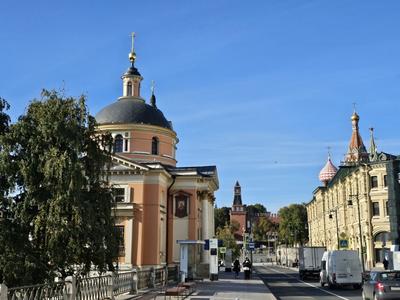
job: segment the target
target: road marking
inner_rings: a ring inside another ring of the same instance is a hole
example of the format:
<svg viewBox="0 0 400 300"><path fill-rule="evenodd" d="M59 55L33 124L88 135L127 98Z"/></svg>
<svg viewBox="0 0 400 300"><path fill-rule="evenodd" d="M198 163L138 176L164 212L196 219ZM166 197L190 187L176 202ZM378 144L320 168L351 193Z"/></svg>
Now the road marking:
<svg viewBox="0 0 400 300"><path fill-rule="evenodd" d="M344 297L334 293L308 283L296 278L296 277L289 275L286 274L286 273L270 268L270 270L274 271L274 272L283 274L288 277L295 279L300 282L312 287L313 287L326 293L337 297L344 300L349 300L351 299L347 298Z"/></svg>

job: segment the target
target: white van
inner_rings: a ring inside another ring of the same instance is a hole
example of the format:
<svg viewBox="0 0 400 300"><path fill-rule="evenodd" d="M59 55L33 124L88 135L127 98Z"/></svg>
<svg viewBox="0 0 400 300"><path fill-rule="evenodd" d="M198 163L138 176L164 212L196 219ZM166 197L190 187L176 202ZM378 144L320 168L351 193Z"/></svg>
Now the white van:
<svg viewBox="0 0 400 300"><path fill-rule="evenodd" d="M361 265L359 257L358 252L354 250L335 250L333 251L325 251L322 257L321 264L320 279L320 283L322 287L326 284L331 288L336 286L351 285L356 289L361 288L362 280L362 272Z"/></svg>

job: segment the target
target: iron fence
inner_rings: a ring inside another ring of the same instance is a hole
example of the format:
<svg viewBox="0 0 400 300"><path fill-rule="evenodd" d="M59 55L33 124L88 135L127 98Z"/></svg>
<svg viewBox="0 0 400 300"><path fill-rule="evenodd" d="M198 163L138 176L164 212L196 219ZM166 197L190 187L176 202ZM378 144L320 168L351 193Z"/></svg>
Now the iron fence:
<svg viewBox="0 0 400 300"><path fill-rule="evenodd" d="M151 270L142 270L138 272L138 289L143 289L148 287L151 286Z"/></svg>
<svg viewBox="0 0 400 300"><path fill-rule="evenodd" d="M10 300L63 300L66 292L65 282L60 282L45 284L33 285L11 288L8 289L7 299Z"/></svg>
<svg viewBox="0 0 400 300"><path fill-rule="evenodd" d="M81 278L77 280L76 292L77 300L93 300L104 299L111 296L109 291L109 287L112 286L112 278L109 274L105 276L91 277L87 277Z"/></svg>

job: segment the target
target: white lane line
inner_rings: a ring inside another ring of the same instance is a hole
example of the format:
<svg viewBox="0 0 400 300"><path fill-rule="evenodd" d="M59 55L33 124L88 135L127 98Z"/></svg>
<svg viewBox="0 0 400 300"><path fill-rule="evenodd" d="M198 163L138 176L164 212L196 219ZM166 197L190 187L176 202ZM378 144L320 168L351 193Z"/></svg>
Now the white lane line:
<svg viewBox="0 0 400 300"><path fill-rule="evenodd" d="M312 287L313 287L326 293L337 297L344 300L351 300L348 298L346 298L342 296L338 295L334 293L308 283L296 278L296 277L291 276L286 274L286 273L270 268L270 270L274 271L274 272L283 274L288 277L295 279L300 282Z"/></svg>

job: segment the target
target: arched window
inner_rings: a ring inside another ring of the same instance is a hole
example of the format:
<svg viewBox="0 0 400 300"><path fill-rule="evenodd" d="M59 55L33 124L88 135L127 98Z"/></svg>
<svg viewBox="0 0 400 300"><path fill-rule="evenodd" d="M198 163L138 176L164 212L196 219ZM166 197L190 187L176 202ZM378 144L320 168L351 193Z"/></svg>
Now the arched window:
<svg viewBox="0 0 400 300"><path fill-rule="evenodd" d="M114 152L116 153L123 152L123 139L122 135L118 134L119 135L115 136L114 143Z"/></svg>
<svg viewBox="0 0 400 300"><path fill-rule="evenodd" d="M132 96L132 82L128 82L127 87L127 96Z"/></svg>
<svg viewBox="0 0 400 300"><path fill-rule="evenodd" d="M158 155L159 151L159 142L157 137L153 137L152 140L152 152L150 152L154 155Z"/></svg>

